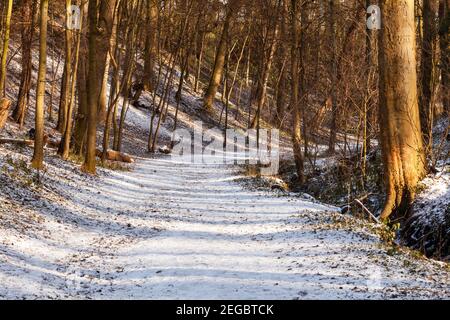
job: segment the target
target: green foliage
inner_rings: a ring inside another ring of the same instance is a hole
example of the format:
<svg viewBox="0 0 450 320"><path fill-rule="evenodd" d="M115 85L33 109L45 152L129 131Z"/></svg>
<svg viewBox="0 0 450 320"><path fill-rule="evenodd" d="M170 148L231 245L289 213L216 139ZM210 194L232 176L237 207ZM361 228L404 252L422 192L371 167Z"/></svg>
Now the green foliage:
<svg viewBox="0 0 450 320"><path fill-rule="evenodd" d="M395 240L397 236L397 234L400 229L400 223L392 224L388 221L385 221L383 227L379 229L379 235L382 241L389 245L393 245Z"/></svg>

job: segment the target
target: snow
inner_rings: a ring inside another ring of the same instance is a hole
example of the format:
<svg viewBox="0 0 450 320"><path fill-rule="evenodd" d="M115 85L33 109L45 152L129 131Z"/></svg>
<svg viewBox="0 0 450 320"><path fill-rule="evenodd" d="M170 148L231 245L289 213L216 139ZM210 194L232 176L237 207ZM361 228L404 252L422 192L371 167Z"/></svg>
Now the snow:
<svg viewBox="0 0 450 320"><path fill-rule="evenodd" d="M427 176L419 185L419 192L413 206L413 216L408 220L405 230L404 242L413 248L418 249L424 252L429 256L437 256L448 262L450 261L450 172L450 140L448 139L449 119L443 118L438 120L434 128L434 147L433 145L436 172Z"/></svg>
<svg viewBox="0 0 450 320"><path fill-rule="evenodd" d="M382 243L371 225L336 212L336 208L318 203L310 197L247 188L240 182L245 178L237 166L194 164L183 158L173 159L169 157L139 158L127 171L113 171L99 168L97 178L80 173L78 164L63 161L46 149L46 170L39 175L43 185L37 185L35 173L28 170L32 150L0 146L0 299L297 299L412 299L450 299L449 269L445 264L426 259L419 259L405 249L394 254ZM146 147L139 139L148 137L149 111L130 106L127 115L127 148ZM200 114L198 97L187 89L183 94L179 117L181 127L191 126ZM17 56L13 61L8 95L15 98L19 65ZM17 127L9 124L3 133L17 137ZM168 114L173 116L175 108L173 99L169 99ZM169 124L164 124L159 133L169 137ZM28 128L32 125L33 108L29 109ZM433 192L441 192L447 200L448 189L441 188ZM30 105L35 101L32 93Z"/></svg>
<svg viewBox="0 0 450 320"><path fill-rule="evenodd" d="M390 256L367 226L335 212L335 208L315 203L296 197L246 189L235 181L242 178L234 166L194 164L181 158L174 160L168 157L138 160L133 171L112 171L101 169L97 179L79 173L78 168L53 156L48 156L47 171L43 179L44 188L30 189L10 184L6 174L1 176L0 213L0 298L15 298L73 299L243 299L384 298L450 298L449 271L434 261L416 261L406 253ZM0 148L0 152L16 159L30 157ZM21 222L26 231L9 226L10 219ZM404 261L410 261L406 268Z"/></svg>

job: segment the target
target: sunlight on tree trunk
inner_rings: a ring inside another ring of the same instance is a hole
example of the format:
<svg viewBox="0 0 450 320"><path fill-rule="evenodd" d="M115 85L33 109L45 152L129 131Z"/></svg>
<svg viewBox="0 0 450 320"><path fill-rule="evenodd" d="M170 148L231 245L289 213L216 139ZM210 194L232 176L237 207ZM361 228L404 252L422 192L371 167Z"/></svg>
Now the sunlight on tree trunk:
<svg viewBox="0 0 450 320"><path fill-rule="evenodd" d="M380 116L379 120L381 128L380 136L385 174L386 192L386 202L381 215L381 219L387 219L394 214L400 217L406 214L415 196L417 184L425 173L425 162L417 96L416 75L416 57L415 48L416 44L414 18L414 0L385 0L381 2L383 25L380 35L380 48L379 52L380 66Z"/></svg>
<svg viewBox="0 0 450 320"><path fill-rule="evenodd" d="M6 72L7 72L6 67L8 53L10 33L10 29L12 10L13 0L8 0L7 5L5 21L4 28L3 47L2 52L0 70L0 97L3 97L5 94Z"/></svg>
<svg viewBox="0 0 450 320"><path fill-rule="evenodd" d="M92 174L96 174L96 154L97 116L98 112L100 95L105 68L106 60L110 44L110 40L113 24L113 17L116 7L116 0L108 0L94 1L90 0L88 8L89 31L88 44L88 66L87 87L88 109L88 123L85 161L82 167L84 171Z"/></svg>
<svg viewBox="0 0 450 320"><path fill-rule="evenodd" d="M46 74L47 48L47 35L48 13L48 0L41 0L40 11L40 27L39 64L36 97L35 126L35 138L34 153L32 163L33 168L38 169L43 169L44 145L44 110L45 96Z"/></svg>

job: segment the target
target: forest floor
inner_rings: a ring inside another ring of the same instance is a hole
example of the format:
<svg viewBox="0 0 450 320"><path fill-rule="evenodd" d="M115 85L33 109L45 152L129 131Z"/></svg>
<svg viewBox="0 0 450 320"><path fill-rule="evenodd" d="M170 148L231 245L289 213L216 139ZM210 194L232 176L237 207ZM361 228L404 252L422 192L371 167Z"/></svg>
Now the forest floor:
<svg viewBox="0 0 450 320"><path fill-rule="evenodd" d="M73 164L63 162L55 156L50 156L47 163L47 172L41 181L41 186L30 187L13 184L6 174L1 176L0 245L0 297L5 298L136 299L223 299L402 298L450 298L449 271L445 264L421 258L404 249L394 252L382 243L371 226L335 212L333 208L296 197L245 189L234 180L239 177L235 167L197 165L169 158L139 159L132 171L118 171L100 170L99 177L93 178L75 171ZM25 156L1 149L1 154L8 153L15 164ZM14 179L22 180L28 175L18 172ZM21 171L19 165L8 172Z"/></svg>
<svg viewBox="0 0 450 320"><path fill-rule="evenodd" d="M241 168L222 165L194 164L185 159L166 156L139 158L132 167L121 170L99 169L97 178L80 173L78 163L61 161L51 150L47 150L45 171L38 177L28 169L32 149L19 150L2 146L0 150L0 232L0 299L57 299L315 299L386 299L450 299L450 271L447 264L426 259L411 251L385 245L380 239L381 229L357 219L337 213L337 209L291 194L249 189L238 181L243 180ZM143 113L139 109L130 108L130 120Z"/></svg>
<svg viewBox="0 0 450 320"><path fill-rule="evenodd" d="M124 149L136 156L136 163L129 167L99 168L97 177L82 174L76 161L62 161L53 150L46 150L46 169L38 176L29 167L32 149L0 145L0 299L287 299L412 299L450 299L450 271L448 264L428 259L413 251L385 244L380 238L390 236L385 229L338 212L337 208L322 204L301 195L250 188L242 182L247 180L238 166L194 164L184 159L161 155L150 157L144 153L149 124L149 110L130 107L125 128ZM194 114L199 116L199 98L187 89L179 115L181 127L192 127ZM2 136L19 138L33 126L33 112L31 108L24 130L9 122ZM19 71L17 56L11 65L11 88L17 88ZM161 142L166 141L171 122L170 116L163 130ZM173 114L175 109L172 100L168 113ZM8 93L12 99L18 93L13 90ZM55 124L48 122L47 132Z"/></svg>

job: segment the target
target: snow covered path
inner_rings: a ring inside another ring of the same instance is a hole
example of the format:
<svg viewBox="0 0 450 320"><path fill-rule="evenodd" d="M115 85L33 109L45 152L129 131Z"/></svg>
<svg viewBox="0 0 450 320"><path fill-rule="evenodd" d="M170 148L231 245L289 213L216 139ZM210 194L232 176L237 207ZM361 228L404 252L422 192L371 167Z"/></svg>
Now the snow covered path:
<svg viewBox="0 0 450 320"><path fill-rule="evenodd" d="M140 159L133 172L113 172L100 177L83 181L66 166L60 174L70 177L64 186L54 186L65 199L60 201L36 199L29 208L40 222L39 230L32 230L31 236L8 230L0 234L0 298L195 299L295 299L332 298L450 298L448 270L434 262L417 260L406 254L390 256L371 232L339 214L331 212L332 208L293 197L245 189L234 181L237 177L237 168L200 165L160 158L156 159ZM55 157L49 165L65 166Z"/></svg>

